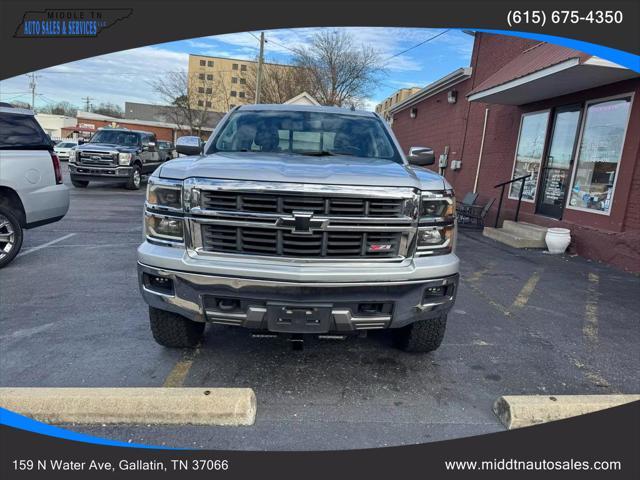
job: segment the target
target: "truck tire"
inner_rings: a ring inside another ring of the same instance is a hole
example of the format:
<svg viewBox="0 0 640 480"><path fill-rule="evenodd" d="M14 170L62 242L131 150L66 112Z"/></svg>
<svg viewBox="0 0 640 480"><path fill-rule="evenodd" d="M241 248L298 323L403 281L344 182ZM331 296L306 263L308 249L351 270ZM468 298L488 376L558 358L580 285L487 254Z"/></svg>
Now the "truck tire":
<svg viewBox="0 0 640 480"><path fill-rule="evenodd" d="M205 323L192 321L180 315L151 307L149 307L149 314L151 330L154 338L157 343L165 347L180 348L193 347L197 345L201 338L205 327Z"/></svg>
<svg viewBox="0 0 640 480"><path fill-rule="evenodd" d="M72 178L71 181L73 186L77 188L85 188L88 186L89 182L90 181L82 180L77 180Z"/></svg>
<svg viewBox="0 0 640 480"><path fill-rule="evenodd" d="M134 165L132 172L126 184L125 188L129 190L139 190L141 186L142 180L142 171L140 165Z"/></svg>
<svg viewBox="0 0 640 480"><path fill-rule="evenodd" d="M395 344L401 349L407 352L417 352L426 353L437 349L440 345L444 337L447 319L447 314L433 319L419 321L393 331Z"/></svg>
<svg viewBox="0 0 640 480"><path fill-rule="evenodd" d="M23 240L23 230L18 219L12 211L4 206L0 206L0 268L2 268L10 263L17 255L21 248Z"/></svg>

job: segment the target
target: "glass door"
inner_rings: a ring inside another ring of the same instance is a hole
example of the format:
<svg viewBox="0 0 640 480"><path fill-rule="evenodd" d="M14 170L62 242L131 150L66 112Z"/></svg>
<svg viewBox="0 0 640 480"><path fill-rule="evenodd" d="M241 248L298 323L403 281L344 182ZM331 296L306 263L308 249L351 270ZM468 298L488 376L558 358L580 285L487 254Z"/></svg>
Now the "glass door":
<svg viewBox="0 0 640 480"><path fill-rule="evenodd" d="M571 177L571 172L581 117L581 105L575 105L556 109L553 114L552 131L541 175L541 192L538 198L537 213L554 218L561 219Z"/></svg>

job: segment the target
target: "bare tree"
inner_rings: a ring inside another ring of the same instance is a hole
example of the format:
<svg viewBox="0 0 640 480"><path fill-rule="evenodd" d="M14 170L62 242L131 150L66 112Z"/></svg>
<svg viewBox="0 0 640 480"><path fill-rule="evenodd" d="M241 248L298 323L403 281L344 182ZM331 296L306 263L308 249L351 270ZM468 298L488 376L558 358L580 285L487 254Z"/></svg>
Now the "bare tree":
<svg viewBox="0 0 640 480"><path fill-rule="evenodd" d="M305 91L309 91L313 88L309 77L303 68L292 66L286 66L270 63L264 63L262 71L261 88L261 103L270 103L281 104ZM251 103L255 102L257 71L257 62L249 65L245 79L246 83L246 100Z"/></svg>
<svg viewBox="0 0 640 480"><path fill-rule="evenodd" d="M168 109L166 114L172 122L178 125L181 130L188 130L194 135L201 135L202 127L206 126L209 115L213 110L214 106L220 106L228 111L228 98L222 75L198 73L190 75L184 72L172 72L151 82L151 86L165 104L170 105L175 108Z"/></svg>
<svg viewBox="0 0 640 480"><path fill-rule="evenodd" d="M338 30L324 30L314 36L309 46L294 49L295 53L293 63L308 77L310 85L307 90L320 103L324 105L345 106L361 106L364 100L378 84L379 78L384 71L380 56L373 48L364 46L356 46L351 36L346 32Z"/></svg>
<svg viewBox="0 0 640 480"><path fill-rule="evenodd" d="M78 107L66 101L60 101L62 102L52 103L38 110L42 113L75 117L78 111Z"/></svg>
<svg viewBox="0 0 640 480"><path fill-rule="evenodd" d="M104 102L97 105L91 107L91 112L118 118L124 118L124 113L122 107L116 104L108 102Z"/></svg>

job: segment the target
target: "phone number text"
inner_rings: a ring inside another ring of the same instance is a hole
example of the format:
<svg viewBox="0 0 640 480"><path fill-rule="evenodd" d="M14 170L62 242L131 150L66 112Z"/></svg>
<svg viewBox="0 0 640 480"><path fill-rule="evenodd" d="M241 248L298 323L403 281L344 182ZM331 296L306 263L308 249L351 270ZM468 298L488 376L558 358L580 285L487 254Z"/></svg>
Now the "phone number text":
<svg viewBox="0 0 640 480"><path fill-rule="evenodd" d="M571 10L554 10L550 12L542 10L509 10L507 17L507 22L510 27L529 24L539 25L544 27L549 20L553 24L576 24L580 23L599 24L622 24L624 17L622 10L591 10L587 11Z"/></svg>

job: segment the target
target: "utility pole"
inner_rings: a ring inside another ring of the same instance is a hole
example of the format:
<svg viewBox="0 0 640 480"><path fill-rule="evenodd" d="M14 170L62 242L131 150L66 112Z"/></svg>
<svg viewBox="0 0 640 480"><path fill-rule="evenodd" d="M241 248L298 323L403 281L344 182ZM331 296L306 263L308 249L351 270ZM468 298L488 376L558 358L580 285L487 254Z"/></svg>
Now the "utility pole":
<svg viewBox="0 0 640 480"><path fill-rule="evenodd" d="M85 103L85 111L89 112L90 110L90 101L94 99L93 98L88 96L84 97L82 99Z"/></svg>
<svg viewBox="0 0 640 480"><path fill-rule="evenodd" d="M261 86L262 74L264 58L264 42L265 44L264 32L261 32L260 37L260 46L258 64L256 86L255 104L259 104L261 95Z"/></svg>
<svg viewBox="0 0 640 480"><path fill-rule="evenodd" d="M30 78L29 87L31 91L32 97L31 105L31 109L35 111L35 101L36 91L37 81L37 77L35 73L27 74L27 76Z"/></svg>

